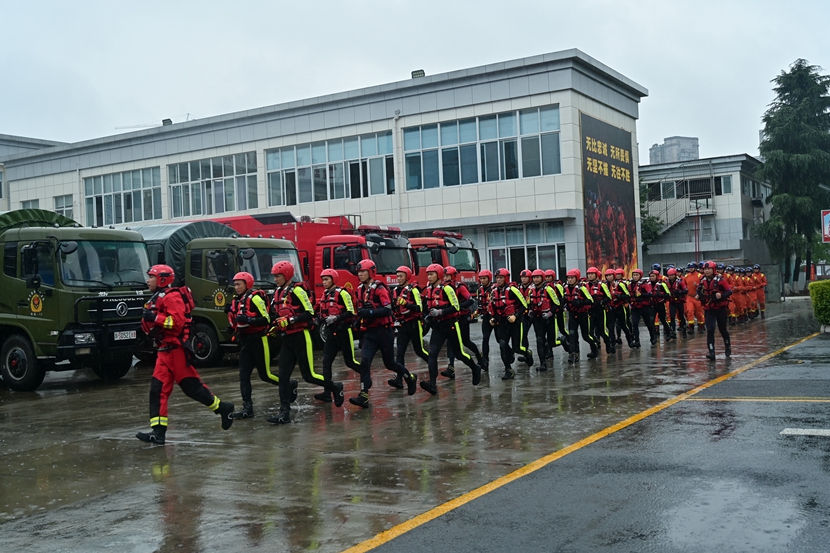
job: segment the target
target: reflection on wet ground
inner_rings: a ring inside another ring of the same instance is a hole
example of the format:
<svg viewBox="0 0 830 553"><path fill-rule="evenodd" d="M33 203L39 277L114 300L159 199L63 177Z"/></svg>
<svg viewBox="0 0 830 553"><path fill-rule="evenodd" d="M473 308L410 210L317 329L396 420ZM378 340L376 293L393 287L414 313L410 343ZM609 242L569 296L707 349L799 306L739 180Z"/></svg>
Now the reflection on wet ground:
<svg viewBox="0 0 830 553"><path fill-rule="evenodd" d="M568 366L560 349L554 369L541 373L519 364L516 380L501 382L497 346L491 344L491 371L475 389L464 367L455 381L439 381L439 395L433 398L421 390L412 398L385 385L389 374L376 359L372 407L365 411L346 403L343 409L313 401L314 388L303 383L294 424L277 428L265 422L265 415L276 409L277 389L255 380L254 399L258 417L236 422L229 432L221 431L217 417L176 390L171 398L168 446L150 447L135 440L134 433L146 426L150 368L139 364L122 382L105 384L86 371L50 374L38 393L22 394L0 389L0 419L3 423L0 510L4 544L29 551L83 551L118 548L124 551L197 551L227 548L269 551L340 550L671 397L735 369L818 329L808 301L770 305L767 318L733 329L733 358L710 363L705 358L705 336L699 334L680 341L632 351L623 346L616 355ZM221 398L239 402L237 372L232 365L201 371L205 381ZM346 382L346 397L358 393L357 375L336 364L336 377ZM726 411L713 427L713 439L730 433L730 418ZM424 375L427 366L419 360L409 362L409 369ZM712 482L712 490L726 489L728 483ZM475 324L472 337L478 341L481 333Z"/></svg>

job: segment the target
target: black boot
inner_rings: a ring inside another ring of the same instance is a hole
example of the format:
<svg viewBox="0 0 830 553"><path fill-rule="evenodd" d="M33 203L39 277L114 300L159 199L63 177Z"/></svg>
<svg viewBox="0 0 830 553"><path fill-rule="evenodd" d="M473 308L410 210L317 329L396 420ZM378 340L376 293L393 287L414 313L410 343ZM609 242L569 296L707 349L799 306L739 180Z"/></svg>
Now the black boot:
<svg viewBox="0 0 830 553"><path fill-rule="evenodd" d="M267 417L267 422L274 424L287 424L291 422L290 410L290 406L286 405L281 405L279 410L277 414Z"/></svg>
<svg viewBox="0 0 830 553"><path fill-rule="evenodd" d="M568 353L572 352L571 351L571 348L569 342L569 338L567 337L562 337L561 343L562 343L563 350Z"/></svg>
<svg viewBox="0 0 830 553"><path fill-rule="evenodd" d="M730 358L731 354L731 341L728 339L724 341L725 351L725 356Z"/></svg>
<svg viewBox="0 0 830 553"><path fill-rule="evenodd" d="M479 385L481 378L482 369L481 369L480 365L477 365L472 368L472 384L475 386Z"/></svg>
<svg viewBox="0 0 830 553"><path fill-rule="evenodd" d="M417 389L417 376L411 373L407 373L403 378L407 385L407 392L409 396L414 395Z"/></svg>
<svg viewBox="0 0 830 553"><path fill-rule="evenodd" d="M489 372L489 358L483 357L482 360L481 366L481 370L484 372Z"/></svg>
<svg viewBox="0 0 830 553"><path fill-rule="evenodd" d="M534 362L533 353L530 349L527 349L525 355L525 359L524 361L527 365L529 367L533 366Z"/></svg>
<svg viewBox="0 0 830 553"><path fill-rule="evenodd" d="M690 335L694 335L695 333L695 328L693 324L691 325L689 325L687 330Z"/></svg>
<svg viewBox="0 0 830 553"><path fill-rule="evenodd" d="M548 370L546 360L542 360L536 370L538 372L543 372Z"/></svg>
<svg viewBox="0 0 830 553"><path fill-rule="evenodd" d="M590 345L591 351L587 355L587 359L592 359L597 358L599 354L599 350L595 344L591 343Z"/></svg>
<svg viewBox="0 0 830 553"><path fill-rule="evenodd" d="M761 311L760 315L761 319L765 319L765 311Z"/></svg>
<svg viewBox="0 0 830 553"><path fill-rule="evenodd" d="M138 432L135 437L144 442L159 445L164 445L165 441L166 427L161 425L153 425L150 433L142 432Z"/></svg>
<svg viewBox="0 0 830 553"><path fill-rule="evenodd" d="M354 405L358 406L362 408L369 408L369 396L368 391L362 390L357 397L349 398L350 403Z"/></svg>
<svg viewBox="0 0 830 553"><path fill-rule="evenodd" d="M254 414L253 405L252 401L243 401L243 408L239 411L233 413L232 416L235 419L253 418Z"/></svg>
<svg viewBox="0 0 830 553"><path fill-rule="evenodd" d="M683 327L681 331L682 335L683 338L686 339L688 338L687 330L686 327Z"/></svg>
<svg viewBox="0 0 830 553"><path fill-rule="evenodd" d="M658 334L656 333L652 335L651 334L650 341L651 345L653 345L657 344L658 340Z"/></svg>
<svg viewBox="0 0 830 553"><path fill-rule="evenodd" d="M233 423L234 419L233 415L234 411L234 403L227 401L220 401L219 405L215 411L215 413L221 417L221 426L223 430L228 430Z"/></svg>
<svg viewBox="0 0 830 553"><path fill-rule="evenodd" d="M707 356L706 354L707 359L715 361L716 357L714 346L715 345L711 344L708 347L708 351Z"/></svg>
<svg viewBox="0 0 830 553"><path fill-rule="evenodd" d="M296 380L290 380L291 394L291 403L296 403L298 398L298 381ZM290 423L290 418L289 421Z"/></svg>
<svg viewBox="0 0 830 553"><path fill-rule="evenodd" d="M394 378L390 379L387 381L390 386L397 389L402 389L404 388L404 384L402 379L400 375L396 375Z"/></svg>
<svg viewBox="0 0 830 553"><path fill-rule="evenodd" d="M570 364L575 363L575 362L578 357L573 353L569 353L568 359L568 363Z"/></svg>
<svg viewBox="0 0 830 553"><path fill-rule="evenodd" d="M332 396L331 392L327 391L324 391L313 395L314 399L326 403L331 403L332 401Z"/></svg>
<svg viewBox="0 0 830 553"><path fill-rule="evenodd" d="M432 395L437 395L438 392L437 387L434 383L423 380L420 383L421 388L428 392Z"/></svg>
<svg viewBox="0 0 830 553"><path fill-rule="evenodd" d="M343 384L340 382L332 383L336 389L332 394L333 400L336 407L341 407L344 401L344 397Z"/></svg>
<svg viewBox="0 0 830 553"><path fill-rule="evenodd" d="M511 367L506 367L504 372L501 378L503 380L509 380L514 378L516 374L512 371Z"/></svg>
<svg viewBox="0 0 830 553"><path fill-rule="evenodd" d="M455 379L455 374L454 367L451 363L445 370L441 371L441 375L450 379Z"/></svg>

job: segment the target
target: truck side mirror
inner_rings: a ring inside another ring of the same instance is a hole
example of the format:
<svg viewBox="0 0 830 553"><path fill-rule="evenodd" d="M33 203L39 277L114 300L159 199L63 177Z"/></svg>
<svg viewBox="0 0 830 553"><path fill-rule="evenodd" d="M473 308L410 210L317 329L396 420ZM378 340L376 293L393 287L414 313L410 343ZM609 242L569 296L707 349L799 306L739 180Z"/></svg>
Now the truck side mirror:
<svg viewBox="0 0 830 553"><path fill-rule="evenodd" d="M254 249L252 248L247 248L243 250L242 249L241 254L242 258L246 260L249 260L255 257L256 253Z"/></svg>
<svg viewBox="0 0 830 553"><path fill-rule="evenodd" d="M78 247L78 243L75 241L69 241L65 242L60 242L60 249L61 253L65 255L69 255L77 251Z"/></svg>
<svg viewBox="0 0 830 553"><path fill-rule="evenodd" d="M380 250L380 244L376 243L368 243L368 248L372 254L377 254Z"/></svg>
<svg viewBox="0 0 830 553"><path fill-rule="evenodd" d="M219 252L215 250L210 251L206 252L206 258L213 260L218 258L219 256Z"/></svg>
<svg viewBox="0 0 830 553"><path fill-rule="evenodd" d="M30 274L26 276L26 287L32 289L36 289L40 288L42 282L40 276L37 274Z"/></svg>
<svg viewBox="0 0 830 553"><path fill-rule="evenodd" d="M447 249L449 253L454 254L458 252L459 248L457 245L453 244L451 244Z"/></svg>

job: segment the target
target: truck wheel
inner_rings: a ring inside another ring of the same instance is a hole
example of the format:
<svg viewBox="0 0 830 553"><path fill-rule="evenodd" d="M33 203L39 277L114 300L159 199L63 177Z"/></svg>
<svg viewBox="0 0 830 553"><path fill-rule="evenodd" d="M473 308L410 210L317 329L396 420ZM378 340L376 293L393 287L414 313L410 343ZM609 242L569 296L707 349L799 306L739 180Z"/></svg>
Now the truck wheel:
<svg viewBox="0 0 830 553"><path fill-rule="evenodd" d="M116 381L123 377L128 373L132 366L133 359L132 356L126 357L127 356L107 362L95 365L91 367L96 376L107 382Z"/></svg>
<svg viewBox="0 0 830 553"><path fill-rule="evenodd" d="M0 372L6 385L11 389L17 391L35 391L43 381L45 376L45 367L38 363L28 339L19 335L13 335L4 342L0 356Z"/></svg>
<svg viewBox="0 0 830 553"><path fill-rule="evenodd" d="M209 325L201 323L192 324L191 331L191 343L195 354L194 365L200 368L214 366L220 362L224 354L224 352L220 346L218 338L215 332Z"/></svg>

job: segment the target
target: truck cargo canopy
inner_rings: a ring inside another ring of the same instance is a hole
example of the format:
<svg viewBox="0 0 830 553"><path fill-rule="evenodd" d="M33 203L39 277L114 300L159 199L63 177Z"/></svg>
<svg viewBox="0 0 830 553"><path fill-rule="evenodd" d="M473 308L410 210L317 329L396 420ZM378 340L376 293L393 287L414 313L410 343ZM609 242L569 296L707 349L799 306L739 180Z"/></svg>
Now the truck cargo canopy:
<svg viewBox="0 0 830 553"><path fill-rule="evenodd" d="M38 209L21 209L18 210L0 213L0 232L15 228L36 227L67 227L80 226L77 222L62 215L51 211Z"/></svg>

